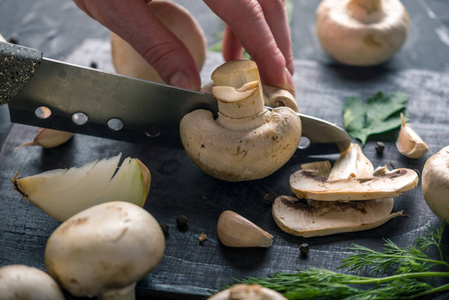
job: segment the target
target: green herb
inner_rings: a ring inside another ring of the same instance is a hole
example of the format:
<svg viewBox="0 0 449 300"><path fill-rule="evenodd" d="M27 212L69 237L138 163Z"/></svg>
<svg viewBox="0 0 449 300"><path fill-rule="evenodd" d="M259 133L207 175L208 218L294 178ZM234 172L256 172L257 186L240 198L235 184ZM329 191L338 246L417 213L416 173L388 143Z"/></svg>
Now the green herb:
<svg viewBox="0 0 449 300"><path fill-rule="evenodd" d="M409 98L407 93L399 92L386 94L379 92L374 95L365 101L358 97L348 97L343 105L343 116L345 128L349 135L361 141L364 146L368 138L368 137L374 134L379 134L384 133L399 127L401 126L400 112L404 113Z"/></svg>
<svg viewBox="0 0 449 300"><path fill-rule="evenodd" d="M355 253L344 260L339 268L347 269L351 274L340 273L325 269L314 268L302 269L295 273L283 273L275 274L267 278L249 278L235 281L236 283L257 284L278 291L289 299L410 299L439 292L449 291L449 283L436 287L431 284L433 279L440 277L449 277L449 264L444 261L447 252L445 247L442 243L444 224L435 230L428 228L424 234L416 239L414 245L402 249L386 238L382 253L359 245L354 245L348 249ZM425 252L430 246L435 246L440 254L440 259L432 259ZM380 277L363 276L359 275L363 271ZM434 271L435 266L446 269L446 271Z"/></svg>

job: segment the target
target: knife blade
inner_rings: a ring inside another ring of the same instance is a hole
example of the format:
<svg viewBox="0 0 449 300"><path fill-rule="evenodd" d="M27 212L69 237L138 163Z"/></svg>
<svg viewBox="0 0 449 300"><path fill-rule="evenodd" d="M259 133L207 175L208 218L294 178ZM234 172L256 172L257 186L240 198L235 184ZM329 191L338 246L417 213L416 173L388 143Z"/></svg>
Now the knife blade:
<svg viewBox="0 0 449 300"><path fill-rule="evenodd" d="M197 109L208 109L216 115L218 111L217 101L212 95L106 72L99 70L75 65L43 57L39 50L6 43L0 43L0 67L4 74L0 79L0 104L8 104L11 122L60 130L129 142L147 142L173 146L181 146L179 135L179 122L185 114ZM336 125L321 119L298 113L302 123L303 131L302 135L309 143L301 143L304 155L338 153L348 148L351 142L347 133Z"/></svg>

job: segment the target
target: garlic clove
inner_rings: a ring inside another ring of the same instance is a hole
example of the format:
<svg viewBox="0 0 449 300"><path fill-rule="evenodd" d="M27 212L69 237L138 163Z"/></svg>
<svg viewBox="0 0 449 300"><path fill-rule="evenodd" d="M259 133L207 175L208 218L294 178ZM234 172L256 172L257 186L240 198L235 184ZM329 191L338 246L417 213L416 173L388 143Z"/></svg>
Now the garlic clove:
<svg viewBox="0 0 449 300"><path fill-rule="evenodd" d="M17 149L28 146L41 146L44 148L53 148L61 145L67 142L73 137L73 133L69 132L56 130L45 128L40 128L38 132L34 138L33 141L25 143L16 148Z"/></svg>
<svg viewBox="0 0 449 300"><path fill-rule="evenodd" d="M406 123L405 118L401 112L401 123L402 121L401 127L398 138L396 144L397 148L401 154L409 158L416 159L421 157L428 152L429 148L416 132L412 129L410 125Z"/></svg>
<svg viewBox="0 0 449 300"><path fill-rule="evenodd" d="M64 221L75 214L90 207L101 203L113 201L126 201L141 206L145 204L150 187L151 175L147 167L143 168L137 159L126 158L118 169L121 154L111 158L91 162L79 168L73 167L69 169L58 169L45 172L32 176L21 178L16 175L12 180L15 189L26 199L59 221Z"/></svg>
<svg viewBox="0 0 449 300"><path fill-rule="evenodd" d="M219 239L225 246L232 247L263 247L267 248L271 246L272 242L273 236L262 229L247 219L232 211L226 209L220 216L217 225L217 231Z"/></svg>

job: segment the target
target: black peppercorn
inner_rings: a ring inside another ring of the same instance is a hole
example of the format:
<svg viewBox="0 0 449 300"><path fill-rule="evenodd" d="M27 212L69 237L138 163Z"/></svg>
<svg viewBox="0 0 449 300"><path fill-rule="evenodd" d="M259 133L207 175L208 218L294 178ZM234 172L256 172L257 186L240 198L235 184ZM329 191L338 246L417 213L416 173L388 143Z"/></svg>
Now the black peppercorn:
<svg viewBox="0 0 449 300"><path fill-rule="evenodd" d="M383 154L383 152L385 148L385 146L383 142L377 142L376 145L375 149L378 154Z"/></svg>
<svg viewBox="0 0 449 300"><path fill-rule="evenodd" d="M268 205L274 204L273 203L275 199L274 195L270 194L271 193L266 193L263 198L263 202Z"/></svg>
<svg viewBox="0 0 449 300"><path fill-rule="evenodd" d="M93 61L90 63L90 67L96 69L98 68L98 66L97 62Z"/></svg>
<svg viewBox="0 0 449 300"><path fill-rule="evenodd" d="M178 216L176 220L178 227L185 227L187 225L188 221L187 217L185 215L181 215L179 216Z"/></svg>
<svg viewBox="0 0 449 300"><path fill-rule="evenodd" d="M19 39L17 34L13 33L15 34L13 34L9 37L8 42L12 44L17 44L19 43Z"/></svg>
<svg viewBox="0 0 449 300"><path fill-rule="evenodd" d="M159 224L165 236L166 235L167 235L169 231L169 227L167 223L163 222L160 222Z"/></svg>
<svg viewBox="0 0 449 300"><path fill-rule="evenodd" d="M299 248L301 253L301 256L306 256L308 254L309 250L309 244L305 243L302 243Z"/></svg>

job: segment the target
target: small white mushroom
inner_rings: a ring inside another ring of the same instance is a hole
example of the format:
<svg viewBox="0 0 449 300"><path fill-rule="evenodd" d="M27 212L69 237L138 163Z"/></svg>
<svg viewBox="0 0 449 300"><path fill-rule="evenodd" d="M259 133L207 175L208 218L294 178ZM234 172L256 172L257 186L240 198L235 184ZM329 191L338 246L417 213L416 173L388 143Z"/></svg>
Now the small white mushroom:
<svg viewBox="0 0 449 300"><path fill-rule="evenodd" d="M258 69L255 63L251 61L232 61L224 64L215 70L211 76L215 84L212 90L218 101L219 112L216 121L210 111L202 110L197 110L188 114L181 120L180 127L181 141L188 155L197 166L210 175L223 180L234 181L254 180L268 176L280 168L289 160L296 150L301 136L301 122L299 116L289 107L278 107L269 112L264 106L264 102Z"/></svg>
<svg viewBox="0 0 449 300"><path fill-rule="evenodd" d="M200 25L191 13L186 9L173 1L159 0L149 2L148 6L151 10L159 19L178 39L182 41L192 55L196 63L200 71L205 61L207 51L207 47L205 35ZM136 51L129 44L114 33L111 33L110 39L111 41L111 52L113 65L117 73L150 81L161 83L165 83L152 66Z"/></svg>
<svg viewBox="0 0 449 300"><path fill-rule="evenodd" d="M309 237L322 236L340 233L359 231L371 229L379 226L385 223L392 218L402 215L402 211L391 213L394 205L393 198L378 199L365 201L355 201L345 202L308 200L307 204L300 202L298 198L287 196L278 196L275 201L272 208L273 217L276 223L283 231L296 236Z"/></svg>
<svg viewBox="0 0 449 300"><path fill-rule="evenodd" d="M165 248L165 238L160 226L154 217L141 207L127 202L116 201L98 205L85 210L68 219L53 232L48 240L45 252L45 263L48 273L73 295L78 296L99 297L105 300L134 299L134 287L137 281L141 279L153 270L162 259Z"/></svg>
<svg viewBox="0 0 449 300"><path fill-rule="evenodd" d="M403 155L409 158L416 159L421 157L428 152L429 148L425 142L421 138L412 128L409 124L407 124L404 117L401 112L401 127L396 144L398 151Z"/></svg>
<svg viewBox="0 0 449 300"><path fill-rule="evenodd" d="M358 66L368 66L380 64L388 59L398 51L402 46L407 38L409 27L409 16L403 4L398 0L323 0L317 9L316 14L316 30L319 41L324 50L332 57L336 60L344 64Z"/></svg>
<svg viewBox="0 0 449 300"><path fill-rule="evenodd" d="M23 265L8 265L0 268L0 299L5 300L63 300L64 297L62 292L55 280L46 273L34 267Z"/></svg>
<svg viewBox="0 0 449 300"><path fill-rule="evenodd" d="M430 157L426 162L423 168L422 175L422 191L425 201L432 212L440 219L445 222L449 223L449 146L446 146Z"/></svg>
<svg viewBox="0 0 449 300"><path fill-rule="evenodd" d="M271 289L255 284L250 285L244 284L236 284L231 287L216 294L209 298L209 300L287 300L284 296L277 292Z"/></svg>

